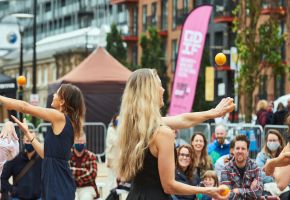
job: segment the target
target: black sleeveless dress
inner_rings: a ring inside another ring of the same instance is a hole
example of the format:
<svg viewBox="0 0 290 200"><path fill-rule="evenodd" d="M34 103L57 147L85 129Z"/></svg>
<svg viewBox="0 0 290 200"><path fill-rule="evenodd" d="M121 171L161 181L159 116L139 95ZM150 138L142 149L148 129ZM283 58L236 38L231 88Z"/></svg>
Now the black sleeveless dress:
<svg viewBox="0 0 290 200"><path fill-rule="evenodd" d="M71 148L74 142L74 138L73 129L71 122L68 116L65 116L66 123L62 131L59 135L55 135L51 127L50 127L45 135L44 152L44 158L42 164L42 200L75 200L75 192L76 188L75 184L68 162L71 156Z"/></svg>
<svg viewBox="0 0 290 200"><path fill-rule="evenodd" d="M145 155L143 169L137 173L137 174L133 180L131 188L131 190L128 195L127 200L172 200L171 196L167 194L164 193L161 183L158 171L158 161L156 157L154 157L148 148L145 153Z"/></svg>

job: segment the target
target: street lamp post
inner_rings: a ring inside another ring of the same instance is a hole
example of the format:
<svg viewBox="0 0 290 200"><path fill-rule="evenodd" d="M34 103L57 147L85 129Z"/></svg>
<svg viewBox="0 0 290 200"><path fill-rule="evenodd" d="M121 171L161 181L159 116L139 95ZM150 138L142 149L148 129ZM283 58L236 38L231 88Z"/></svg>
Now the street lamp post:
<svg viewBox="0 0 290 200"><path fill-rule="evenodd" d="M20 50L19 73L19 77L23 76L23 43L24 31L24 27L20 22L20 20L29 19L33 18L33 15L29 14L21 13L17 13L15 14L10 15L14 17L17 19L17 22L20 35ZM18 98L19 100L23 100L23 88L24 84L19 84L19 83L17 80L19 88L18 93ZM19 113L19 117L22 122L23 119L23 114L21 113Z"/></svg>

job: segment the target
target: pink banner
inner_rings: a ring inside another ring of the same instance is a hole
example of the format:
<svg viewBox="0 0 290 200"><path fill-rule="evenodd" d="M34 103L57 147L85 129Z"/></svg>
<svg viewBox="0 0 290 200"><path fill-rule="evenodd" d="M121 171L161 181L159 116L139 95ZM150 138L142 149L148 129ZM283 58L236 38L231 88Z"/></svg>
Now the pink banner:
<svg viewBox="0 0 290 200"><path fill-rule="evenodd" d="M178 55L177 60L174 82L169 111L168 115L176 115L182 113L191 111L194 100L195 95L196 87L203 50L210 17L213 6L205 5L197 8L190 13L186 19L182 29L182 33L179 45Z"/></svg>

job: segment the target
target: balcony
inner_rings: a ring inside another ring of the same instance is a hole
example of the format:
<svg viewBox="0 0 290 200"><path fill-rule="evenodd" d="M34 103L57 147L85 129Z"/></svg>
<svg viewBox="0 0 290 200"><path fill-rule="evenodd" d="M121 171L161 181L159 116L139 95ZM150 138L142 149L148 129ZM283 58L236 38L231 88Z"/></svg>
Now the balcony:
<svg viewBox="0 0 290 200"><path fill-rule="evenodd" d="M123 35L122 33L123 36L122 37L123 40L129 43L132 42L138 42L138 35L137 26L130 26L128 27L127 25L127 31L122 31Z"/></svg>
<svg viewBox="0 0 290 200"><path fill-rule="evenodd" d="M262 0L262 6L261 13L266 15L271 14L276 14L284 16L286 13L286 8L285 1L283 0Z"/></svg>
<svg viewBox="0 0 290 200"><path fill-rule="evenodd" d="M234 0L223 0L219 1L216 1L216 3L214 13L214 22L217 23L232 23L234 19L234 16L232 12L236 7L236 2L235 4Z"/></svg>
<svg viewBox="0 0 290 200"><path fill-rule="evenodd" d="M110 0L110 4L137 4L138 2L138 0Z"/></svg>
<svg viewBox="0 0 290 200"><path fill-rule="evenodd" d="M157 25L159 33L160 36L163 37L167 37L168 33L168 29L167 31L168 28L167 15L162 15L164 16L159 16L158 19Z"/></svg>

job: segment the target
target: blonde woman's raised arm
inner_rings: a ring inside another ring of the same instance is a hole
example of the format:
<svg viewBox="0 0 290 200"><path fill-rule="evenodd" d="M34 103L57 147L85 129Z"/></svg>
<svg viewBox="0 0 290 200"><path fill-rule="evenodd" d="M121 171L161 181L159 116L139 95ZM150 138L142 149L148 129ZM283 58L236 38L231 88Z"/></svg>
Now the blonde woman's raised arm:
<svg viewBox="0 0 290 200"><path fill-rule="evenodd" d="M179 115L173 116L164 117L162 118L164 123L168 126L173 129L177 129L188 128L193 126L199 123L201 123L209 119L211 119L224 116L226 113L230 112L234 109L235 105L232 98L225 98L220 101L220 102L216 107L210 110L201 112L184 113Z"/></svg>
<svg viewBox="0 0 290 200"><path fill-rule="evenodd" d="M190 195L200 193L206 194L211 196L217 199L227 199L228 196L224 197L218 194L224 189L212 187L198 187L192 186L175 181L175 173L174 150L174 140L175 136L170 128L163 126L159 128L158 133L154 135L153 142L157 150L158 164L158 169L162 186L165 193L169 194L186 195Z"/></svg>
<svg viewBox="0 0 290 200"><path fill-rule="evenodd" d="M0 95L0 102L9 110L15 110L19 112L29 114L38 118L40 118L46 121L48 121L52 123L62 121L66 120L65 119L62 113L54 109L40 107L32 105L24 101L14 99L5 97Z"/></svg>

